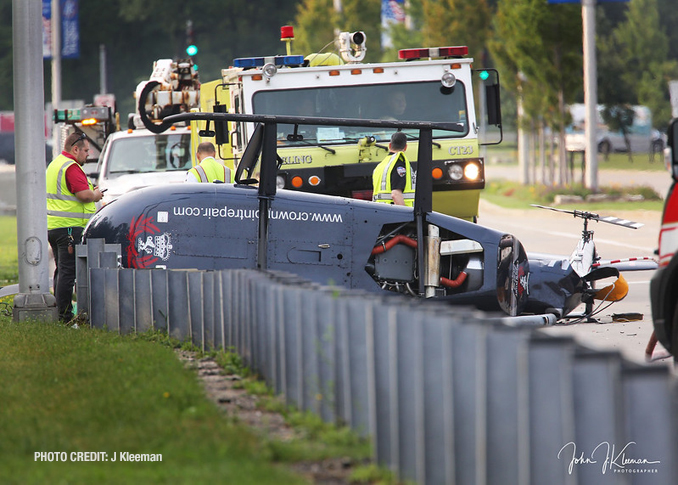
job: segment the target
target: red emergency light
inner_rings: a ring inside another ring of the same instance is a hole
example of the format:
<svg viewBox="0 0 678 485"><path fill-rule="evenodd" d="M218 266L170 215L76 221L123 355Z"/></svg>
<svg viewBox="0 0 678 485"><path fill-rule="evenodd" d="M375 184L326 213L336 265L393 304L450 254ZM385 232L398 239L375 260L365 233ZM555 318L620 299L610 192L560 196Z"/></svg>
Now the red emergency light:
<svg viewBox="0 0 678 485"><path fill-rule="evenodd" d="M294 39L294 33L293 26L282 26L280 30L281 30L281 40L290 39Z"/></svg>
<svg viewBox="0 0 678 485"><path fill-rule="evenodd" d="M450 47L428 48L421 48L405 49L399 50L398 54L400 59L409 60L428 58L462 57L468 54L468 46L448 46Z"/></svg>

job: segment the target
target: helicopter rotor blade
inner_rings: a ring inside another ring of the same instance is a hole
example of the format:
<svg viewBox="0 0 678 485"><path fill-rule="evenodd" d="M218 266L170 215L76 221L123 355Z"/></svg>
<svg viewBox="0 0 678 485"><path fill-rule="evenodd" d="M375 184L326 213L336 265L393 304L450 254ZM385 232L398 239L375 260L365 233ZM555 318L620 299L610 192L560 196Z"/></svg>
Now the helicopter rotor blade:
<svg viewBox="0 0 678 485"><path fill-rule="evenodd" d="M637 229L643 226L645 224L610 216L603 216L590 212L574 210L569 210L561 209L535 204L530 204L534 207L565 213L571 214L577 217L603 222L633 229Z"/></svg>
<svg viewBox="0 0 678 485"><path fill-rule="evenodd" d="M603 216L605 217L600 217L596 220L603 222L633 229L637 229L645 225L645 224L632 221L611 216Z"/></svg>

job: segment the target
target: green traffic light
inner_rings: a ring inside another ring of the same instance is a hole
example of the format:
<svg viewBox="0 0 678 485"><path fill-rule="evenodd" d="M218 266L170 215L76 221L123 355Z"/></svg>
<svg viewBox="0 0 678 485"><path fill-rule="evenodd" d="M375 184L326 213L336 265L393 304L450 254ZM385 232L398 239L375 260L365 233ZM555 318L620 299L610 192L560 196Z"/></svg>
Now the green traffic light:
<svg viewBox="0 0 678 485"><path fill-rule="evenodd" d="M482 70L479 75L481 80L485 81L486 80L489 78L489 72L485 70Z"/></svg>
<svg viewBox="0 0 678 485"><path fill-rule="evenodd" d="M197 54L198 53L198 49L197 46L192 44L193 45L189 45L186 49L186 51L189 56L193 56Z"/></svg>

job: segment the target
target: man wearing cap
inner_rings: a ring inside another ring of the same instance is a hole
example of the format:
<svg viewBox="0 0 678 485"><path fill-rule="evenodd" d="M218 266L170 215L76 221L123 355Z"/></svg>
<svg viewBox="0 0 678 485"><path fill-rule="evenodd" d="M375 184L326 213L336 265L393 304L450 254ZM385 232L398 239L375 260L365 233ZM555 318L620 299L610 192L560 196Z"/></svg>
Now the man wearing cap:
<svg viewBox="0 0 678 485"><path fill-rule="evenodd" d="M389 155L381 162L376 166L373 172L373 201L383 203L413 207L414 203L414 190L410 163L404 153L407 147L407 138L405 134L401 132L397 132L392 135L389 145Z"/></svg>
<svg viewBox="0 0 678 485"><path fill-rule="evenodd" d="M53 280L54 292L60 320L66 322L70 321L73 317L72 297L75 280L75 245L80 243L83 230L89 219L96 210L95 203L102 199L103 193L89 181L82 167L87 158L90 148L86 135L81 132L74 132L65 139L63 151L49 165L46 172L47 212L48 239L56 265Z"/></svg>

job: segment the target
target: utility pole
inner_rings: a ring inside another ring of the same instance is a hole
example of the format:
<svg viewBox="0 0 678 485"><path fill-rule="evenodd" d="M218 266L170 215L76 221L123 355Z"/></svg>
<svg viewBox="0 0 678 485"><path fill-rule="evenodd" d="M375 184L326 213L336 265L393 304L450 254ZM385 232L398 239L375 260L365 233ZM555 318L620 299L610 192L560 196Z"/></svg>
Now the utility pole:
<svg viewBox="0 0 678 485"><path fill-rule="evenodd" d="M49 293L49 266L47 232L46 187L45 170L44 119L44 84L43 79L41 3L35 1L13 0L12 7L13 37L13 65L15 128L18 263L19 271L19 292L14 298L13 320L18 321L33 319L57 321L58 313L54 296Z"/></svg>
<svg viewBox="0 0 678 485"><path fill-rule="evenodd" d="M61 101L61 15L60 0L51 0L51 31L52 35L51 39L52 47L51 75L52 85L51 96L52 94L52 106L53 110L60 109ZM52 159L57 157L61 152L61 134L59 129L54 125L52 136L53 142L52 155Z"/></svg>
<svg viewBox="0 0 678 485"><path fill-rule="evenodd" d="M597 127L598 116L597 105L597 78L595 9L597 0L582 0L583 40L584 75L584 94L586 110L585 133L585 186L595 192L598 190Z"/></svg>

